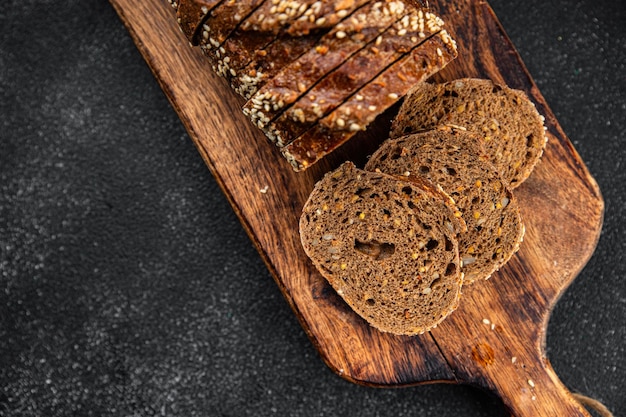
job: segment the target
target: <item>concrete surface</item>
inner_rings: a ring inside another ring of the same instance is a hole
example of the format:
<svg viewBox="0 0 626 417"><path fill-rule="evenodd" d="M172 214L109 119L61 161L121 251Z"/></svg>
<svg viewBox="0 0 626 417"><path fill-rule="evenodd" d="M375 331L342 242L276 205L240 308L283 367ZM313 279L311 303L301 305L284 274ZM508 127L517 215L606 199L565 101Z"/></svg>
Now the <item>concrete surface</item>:
<svg viewBox="0 0 626 417"><path fill-rule="evenodd" d="M360 387L342 380L326 367L305 335L111 6L104 0L69 0L65 2L24 0L4 2L0 18L0 416L469 416L506 416L498 400L469 387L434 385L391 390ZM626 138L626 29L626 7L623 1L493 0L492 4L556 116L601 187L606 203L605 225L595 255L557 305L550 322L547 342L548 356L567 387L603 401L617 416L626 414L626 258Z"/></svg>

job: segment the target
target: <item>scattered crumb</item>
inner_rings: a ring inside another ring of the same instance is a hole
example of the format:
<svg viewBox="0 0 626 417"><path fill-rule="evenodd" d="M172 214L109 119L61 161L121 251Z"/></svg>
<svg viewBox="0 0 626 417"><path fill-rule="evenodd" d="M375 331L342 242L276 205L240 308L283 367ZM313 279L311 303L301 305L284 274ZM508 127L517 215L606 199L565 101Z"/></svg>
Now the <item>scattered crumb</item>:
<svg viewBox="0 0 626 417"><path fill-rule="evenodd" d="M530 379L527 381L530 386L534 388L535 386L535 384L533 380L531 379Z"/></svg>
<svg viewBox="0 0 626 417"><path fill-rule="evenodd" d="M514 365L517 361L517 357L513 356L511 359L511 361Z"/></svg>
<svg viewBox="0 0 626 417"><path fill-rule="evenodd" d="M482 321L483 323L487 325L491 324L490 320L486 318L485 317Z"/></svg>
<svg viewBox="0 0 626 417"><path fill-rule="evenodd" d="M263 194L266 194L269 188L268 184L267 186L266 184L263 188L259 189L259 192Z"/></svg>

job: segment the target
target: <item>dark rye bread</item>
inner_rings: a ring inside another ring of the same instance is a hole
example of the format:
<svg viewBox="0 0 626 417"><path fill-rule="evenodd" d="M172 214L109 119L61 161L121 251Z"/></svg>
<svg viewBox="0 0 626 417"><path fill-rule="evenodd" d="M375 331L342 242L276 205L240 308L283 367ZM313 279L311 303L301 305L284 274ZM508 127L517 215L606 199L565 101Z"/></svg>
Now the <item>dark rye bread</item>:
<svg viewBox="0 0 626 417"><path fill-rule="evenodd" d="M328 32L332 27L368 2L370 0L345 0L337 2L321 2L317 0L276 0L269 3L273 6L268 9L267 1L239 26L237 34L244 39L251 37L268 37L268 33L277 35L274 40L259 48L247 48L250 52L243 50L228 55L238 57L235 59L241 63L247 60L245 64L235 68L236 62L230 62L230 84L235 92L248 99L268 80L273 78L279 71L313 48L324 34Z"/></svg>
<svg viewBox="0 0 626 417"><path fill-rule="evenodd" d="M385 0L381 1L370 2L336 25L325 35L321 39L316 46L280 71L252 96L244 106L243 111L250 119L272 139L266 130L270 122L327 74L340 65L353 54L357 52L404 15L409 6L403 0Z"/></svg>
<svg viewBox="0 0 626 417"><path fill-rule="evenodd" d="M249 100L265 83L268 80L272 78L283 68L290 64L317 44L324 33L312 33L308 35L296 37L289 35L281 35L274 41L262 48L255 51L251 61L247 63L245 67L236 72L231 79L231 86L236 93Z"/></svg>
<svg viewBox="0 0 626 417"><path fill-rule="evenodd" d="M218 74L228 79L233 89L237 92L247 92L251 89L247 87L240 88L240 80L252 80L252 77L241 77L241 73L250 74L246 67L256 58L258 62L253 74L262 76L266 79L275 73L261 72L257 71L258 65L266 62L275 67L278 59L282 61L282 66L287 65L312 47L315 41L319 40L324 33L328 32L328 21L336 21L337 13L346 18L357 7L363 4L367 0L351 1L339 10L332 2L325 3L327 7L322 7L322 3L316 0L266 0L252 13L248 16L220 47L216 68ZM302 16L317 16L316 20L312 23L313 27L304 34L288 33L292 25ZM256 87L262 80L256 77ZM259 30L249 30L257 26ZM271 48L275 43L279 48ZM244 97L249 97L249 93L245 93ZM322 15L327 12L329 16Z"/></svg>
<svg viewBox="0 0 626 417"><path fill-rule="evenodd" d="M222 45L244 20L260 6L265 1L272 1L270 0L224 0L211 10L206 17L203 23L200 31L201 35L199 39L200 48L211 63L214 69L217 69L219 60L224 51Z"/></svg>
<svg viewBox="0 0 626 417"><path fill-rule="evenodd" d="M428 181L411 182L384 174L359 170L350 162L346 162L336 170L325 175L316 185L304 207L300 221L300 231L303 248L320 272L351 308L373 326L385 332L409 335L421 334L437 325L458 306L462 281L459 265L457 236L462 227L451 200Z"/></svg>
<svg viewBox="0 0 626 417"><path fill-rule="evenodd" d="M272 0L261 6L259 10L242 23L241 30L259 32L285 33L294 36L305 36L314 31L331 28L369 0L346 0L330 1L308 0Z"/></svg>
<svg viewBox="0 0 626 417"><path fill-rule="evenodd" d="M176 2L177 14L177 20L182 31L192 45L198 45L198 35L203 23L209 12L224 0L179 0Z"/></svg>
<svg viewBox="0 0 626 417"><path fill-rule="evenodd" d="M285 146L305 132L319 120L343 103L346 99L399 59L418 46L431 36L441 30L442 20L433 14L416 8L409 8L407 14L401 19L393 24L367 45L326 76L272 122L267 128L275 142L277 146Z"/></svg>
<svg viewBox="0 0 626 417"><path fill-rule="evenodd" d="M487 80L466 78L439 84L421 83L410 91L392 125L391 137L397 137L447 124L464 128L481 136L494 165L510 188L515 188L525 181L542 155L546 140L543 118L524 92L506 87Z"/></svg>
<svg viewBox="0 0 626 417"><path fill-rule="evenodd" d="M317 124L292 142L280 149L283 155L297 172L306 169L336 149L360 131L364 130L381 114L406 94L413 85L423 81L443 68L457 56L456 45L446 31L442 30L409 53L359 90L331 113L319 120Z"/></svg>
<svg viewBox="0 0 626 417"><path fill-rule="evenodd" d="M446 131L434 130L388 140L373 154L365 167L366 170L379 171L390 174L425 178L440 186L455 202L467 225L468 231L459 236L459 250L462 269L466 283L489 278L491 274L503 266L518 249L525 233L518 204L512 193L505 185L498 172L488 161L480 142L474 135L467 132L450 130Z"/></svg>

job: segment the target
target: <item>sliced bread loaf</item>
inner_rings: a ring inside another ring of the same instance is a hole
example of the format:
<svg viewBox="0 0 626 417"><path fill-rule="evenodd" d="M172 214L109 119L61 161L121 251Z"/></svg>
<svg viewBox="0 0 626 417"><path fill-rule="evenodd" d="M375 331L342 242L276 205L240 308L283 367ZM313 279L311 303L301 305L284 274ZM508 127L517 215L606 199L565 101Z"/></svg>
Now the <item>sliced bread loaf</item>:
<svg viewBox="0 0 626 417"><path fill-rule="evenodd" d="M370 2L336 25L320 39L316 46L287 66L283 68L263 85L244 106L243 111L250 119L272 139L268 132L268 124L327 74L374 39L396 21L404 16L409 6L403 0L386 0L382 1Z"/></svg>
<svg viewBox="0 0 626 417"><path fill-rule="evenodd" d="M443 68L456 57L456 45L444 29L415 48L408 54L396 62L359 90L336 109L321 119L315 126L281 149L284 156L296 171L304 170L333 151L360 131L365 130L377 117L403 97L412 86L423 81Z"/></svg>
<svg viewBox="0 0 626 417"><path fill-rule="evenodd" d="M524 229L519 209L516 200L495 169L488 161L475 135L462 131L448 131L434 130L388 140L374 153L366 165L364 169L391 174L425 178L442 187L445 192L453 198L467 225L468 231L459 237L459 250L462 269L466 283L488 278L491 274L505 264L518 249L524 233Z"/></svg>
<svg viewBox="0 0 626 417"><path fill-rule="evenodd" d="M403 18L393 24L376 38L333 71L328 74L271 123L268 129L278 146L284 146L304 133L320 119L342 104L345 100L387 68L424 42L428 38L441 30L441 20L434 14L415 8L411 7Z"/></svg>
<svg viewBox="0 0 626 417"><path fill-rule="evenodd" d="M332 21L337 23L337 14L346 17L356 8L363 4L366 0L351 1L340 9L341 5L334 2L322 3L315 0L266 0L244 20L237 28L222 44L216 54L218 58L216 69L218 74L228 79L236 92L245 91L237 88L241 72L245 74L247 65L257 57L264 56L264 60L276 65L275 58L281 59L285 66L305 52L304 47L311 48L311 33L318 35L313 39L318 39L329 30L328 24ZM299 21L301 17L311 18L316 17L304 34L299 32L295 33L290 31L292 25ZM271 44L277 42L288 42L281 50L293 48L295 51L287 50L285 56L268 55L267 52L272 52ZM305 45L299 45L301 40Z"/></svg>
<svg viewBox="0 0 626 417"><path fill-rule="evenodd" d="M481 136L492 162L510 188L518 187L530 174L542 155L546 140L542 117L524 92L496 84L489 80L467 78L440 84L420 83L409 92L392 126L391 137L397 137L447 124L464 128Z"/></svg>
<svg viewBox="0 0 626 417"><path fill-rule="evenodd" d="M304 207L300 221L300 231L303 248L320 272L351 307L356 312L374 327L387 332L410 335L423 333L435 326L457 307L462 283L459 265L457 236L463 225L450 198L429 182L422 180L409 181L385 174L359 170L350 162L346 162L337 169L325 175L316 185Z"/></svg>

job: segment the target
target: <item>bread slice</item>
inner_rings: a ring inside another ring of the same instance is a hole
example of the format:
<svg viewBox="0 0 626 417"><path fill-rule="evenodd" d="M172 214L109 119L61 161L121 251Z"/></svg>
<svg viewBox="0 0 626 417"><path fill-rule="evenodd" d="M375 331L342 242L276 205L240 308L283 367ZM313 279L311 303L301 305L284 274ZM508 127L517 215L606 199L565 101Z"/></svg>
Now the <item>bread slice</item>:
<svg viewBox="0 0 626 417"><path fill-rule="evenodd" d="M484 139L486 148L494 164L509 187L513 189L523 183L530 174L542 155L546 140L543 118L524 92L506 87L487 80L466 78L439 84L421 83L409 92L392 125L391 137L397 137L447 124L461 127L478 134Z"/></svg>
<svg viewBox="0 0 626 417"><path fill-rule="evenodd" d="M433 14L416 8L409 8L408 13L401 19L393 24L376 38L333 71L328 74L273 121L269 125L268 129L277 146L284 146L304 133L320 119L342 104L345 100L387 68L410 51L417 47L432 35L440 31L443 23L440 18Z"/></svg>
<svg viewBox="0 0 626 417"><path fill-rule="evenodd" d="M525 233L519 208L516 199L504 183L496 169L489 162L475 136L463 131L448 131L434 130L388 140L372 155L365 167L366 170L379 171L390 174L425 178L441 186L445 192L453 198L467 225L468 231L459 237L459 249L462 270L467 283L489 278L491 274L503 266L518 249Z"/></svg>
<svg viewBox="0 0 626 417"><path fill-rule="evenodd" d="M252 97L244 106L243 111L258 127L267 132L266 128L273 119L282 113L285 108L293 103L328 73L340 65L347 59L366 45L404 15L410 6L402 0L383 0L369 3L333 27L327 34L323 36L315 47L281 70L258 91Z"/></svg>
<svg viewBox="0 0 626 417"><path fill-rule="evenodd" d="M304 207L300 221L300 231L303 248L319 271L351 308L373 326L385 332L410 335L420 334L434 327L457 307L461 293L462 277L459 270L458 245L457 236L462 227L451 200L429 182L417 180L412 182L384 174L359 170L350 162L346 162L337 169L325 175L316 185Z"/></svg>
<svg viewBox="0 0 626 417"><path fill-rule="evenodd" d="M198 34L205 19L211 11L224 0L179 0L176 2L172 3L172 5L176 4L177 14L177 20L182 31L192 45L198 45Z"/></svg>
<svg viewBox="0 0 626 417"><path fill-rule="evenodd" d="M417 47L359 90L340 106L323 118L313 127L292 142L281 149L284 156L296 171L305 170L344 143L375 120L377 116L393 105L410 90L413 85L423 81L443 68L456 57L456 45L444 29Z"/></svg>

